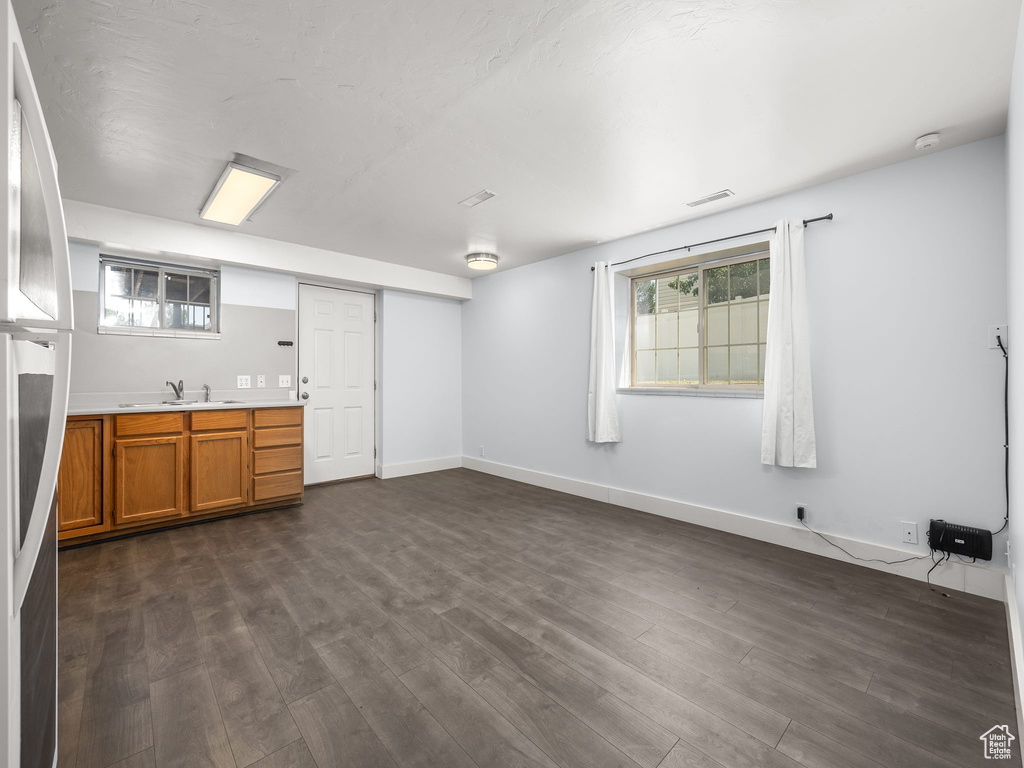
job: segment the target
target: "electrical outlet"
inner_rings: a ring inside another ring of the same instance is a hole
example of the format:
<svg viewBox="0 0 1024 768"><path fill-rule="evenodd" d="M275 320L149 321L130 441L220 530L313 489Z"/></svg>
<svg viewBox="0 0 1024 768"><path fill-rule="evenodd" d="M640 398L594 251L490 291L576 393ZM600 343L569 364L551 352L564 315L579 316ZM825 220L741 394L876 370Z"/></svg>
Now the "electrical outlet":
<svg viewBox="0 0 1024 768"><path fill-rule="evenodd" d="M291 375L279 375L279 388L291 388Z"/></svg>
<svg viewBox="0 0 1024 768"><path fill-rule="evenodd" d="M251 387L251 377L248 375L238 375L237 378L237 389L247 389Z"/></svg>
<svg viewBox="0 0 1024 768"><path fill-rule="evenodd" d="M1008 349L1009 345L1008 336L1008 327L1004 325L997 326L989 326L989 345L990 349L999 349L999 344L996 337L1000 337L1004 347Z"/></svg>
<svg viewBox="0 0 1024 768"><path fill-rule="evenodd" d="M479 446L479 453L480 457L484 457L485 453L484 445L480 445L482 446Z"/></svg>
<svg viewBox="0 0 1024 768"><path fill-rule="evenodd" d="M907 522L901 522L902 530L902 539L903 543L918 544L918 525L914 522Z"/></svg>
<svg viewBox="0 0 1024 768"><path fill-rule="evenodd" d="M266 376L261 374L256 376L256 388L266 388Z"/></svg>

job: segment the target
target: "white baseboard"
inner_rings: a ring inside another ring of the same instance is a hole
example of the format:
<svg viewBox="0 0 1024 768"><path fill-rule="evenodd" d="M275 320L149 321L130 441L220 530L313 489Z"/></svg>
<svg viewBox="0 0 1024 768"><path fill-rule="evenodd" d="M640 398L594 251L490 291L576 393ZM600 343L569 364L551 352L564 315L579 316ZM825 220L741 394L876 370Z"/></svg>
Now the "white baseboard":
<svg viewBox="0 0 1024 768"><path fill-rule="evenodd" d="M448 457L387 465L378 465L377 470L377 476L382 479L389 479L411 475L463 467L463 456Z"/></svg>
<svg viewBox="0 0 1024 768"><path fill-rule="evenodd" d="M933 562L927 558L894 565L852 560L803 527L727 511L694 505L683 502L476 458L463 456L462 467L545 488L637 510L763 541L923 581ZM1004 600L1006 568L949 561L932 571L931 582L937 585L999 600ZM919 551L902 550L826 533L830 540L859 557L893 561L920 555Z"/></svg>
<svg viewBox="0 0 1024 768"><path fill-rule="evenodd" d="M1005 576L1005 584L1007 623L1016 708L1018 738L1024 731L1024 712L1022 712L1022 701L1024 701L1024 692L1021 687L1024 670L1021 666L1024 662L1024 638L1022 638L1018 606L1015 593L1015 589L1012 577L1008 572Z"/></svg>

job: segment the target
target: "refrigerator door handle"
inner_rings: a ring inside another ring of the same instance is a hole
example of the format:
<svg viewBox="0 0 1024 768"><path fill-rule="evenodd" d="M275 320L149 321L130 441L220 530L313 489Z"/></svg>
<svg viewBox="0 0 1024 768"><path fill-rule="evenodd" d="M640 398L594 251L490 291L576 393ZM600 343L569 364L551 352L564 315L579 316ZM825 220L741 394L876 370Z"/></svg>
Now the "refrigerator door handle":
<svg viewBox="0 0 1024 768"><path fill-rule="evenodd" d="M22 510L22 514L31 514L28 528L23 545L13 560L13 572L10 581L10 607L12 616L17 614L23 604L45 534L45 526L50 517L50 508L56 488L66 423L70 373L72 335L70 331L27 333L12 334L12 339L54 344L54 378L49 420L39 482L32 510Z"/></svg>

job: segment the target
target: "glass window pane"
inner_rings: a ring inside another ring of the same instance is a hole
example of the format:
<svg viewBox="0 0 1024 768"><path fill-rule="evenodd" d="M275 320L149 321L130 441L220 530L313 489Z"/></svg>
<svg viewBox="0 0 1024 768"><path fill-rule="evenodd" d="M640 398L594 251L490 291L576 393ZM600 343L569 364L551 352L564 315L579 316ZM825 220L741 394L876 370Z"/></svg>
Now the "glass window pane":
<svg viewBox="0 0 1024 768"><path fill-rule="evenodd" d="M677 369L678 353L674 348L673 350L658 350L656 354L657 378L658 383L673 383L677 381Z"/></svg>
<svg viewBox="0 0 1024 768"><path fill-rule="evenodd" d="M655 346L655 315L641 315L636 318L635 335L635 344L637 350L653 349Z"/></svg>
<svg viewBox="0 0 1024 768"><path fill-rule="evenodd" d="M696 307L679 312L679 318L678 345L681 347L694 347L698 346L698 329L699 309Z"/></svg>
<svg viewBox="0 0 1024 768"><path fill-rule="evenodd" d="M757 343L758 339L758 302L754 301L731 302L729 314L730 318L730 343L735 344Z"/></svg>
<svg viewBox="0 0 1024 768"><path fill-rule="evenodd" d="M133 276L132 295L139 298L156 300L158 292L158 279L159 273L155 271L140 269L133 269Z"/></svg>
<svg viewBox="0 0 1024 768"><path fill-rule="evenodd" d="M709 346L724 345L729 343L729 305L723 305L708 308L705 332L705 343Z"/></svg>
<svg viewBox="0 0 1024 768"><path fill-rule="evenodd" d="M707 383L712 384L727 384L729 381L729 352L728 347L709 347L706 352L706 367L705 378Z"/></svg>
<svg viewBox="0 0 1024 768"><path fill-rule="evenodd" d="M107 296L105 300L104 312L104 316L101 320L102 325L107 326L128 326L130 323L130 300L119 296Z"/></svg>
<svg viewBox="0 0 1024 768"><path fill-rule="evenodd" d="M712 304L721 303L727 301L729 297L728 282L728 267L722 267L705 270L706 295L708 304Z"/></svg>
<svg viewBox="0 0 1024 768"><path fill-rule="evenodd" d="M164 327L177 329L190 328L192 327L187 304L182 302L173 302L169 301L165 303L164 314Z"/></svg>
<svg viewBox="0 0 1024 768"><path fill-rule="evenodd" d="M730 382L736 384L753 384L758 382L758 349L757 345L730 346Z"/></svg>
<svg viewBox="0 0 1024 768"><path fill-rule="evenodd" d="M656 281L636 281L635 286L636 315L642 315L654 313L656 304Z"/></svg>
<svg viewBox="0 0 1024 768"><path fill-rule="evenodd" d="M759 344L759 373L758 377L760 382L764 382L766 353L766 344Z"/></svg>
<svg viewBox="0 0 1024 768"><path fill-rule="evenodd" d="M683 383L692 384L698 384L698 357L699 351L696 347L689 349L681 349L679 352L679 381Z"/></svg>
<svg viewBox="0 0 1024 768"><path fill-rule="evenodd" d="M130 296L131 275L132 271L131 268L122 267L114 265L107 265L105 269L104 282L105 294L108 299L114 296Z"/></svg>
<svg viewBox="0 0 1024 768"><path fill-rule="evenodd" d="M165 299L169 301L188 301L188 279L185 275L165 274Z"/></svg>
<svg viewBox="0 0 1024 768"><path fill-rule="evenodd" d="M734 300L755 297L757 293L757 264L754 260L739 264L735 264L730 267L730 281L729 298Z"/></svg>
<svg viewBox="0 0 1024 768"><path fill-rule="evenodd" d="M653 383L655 379L655 351L638 351L636 354L636 364L635 379L637 383Z"/></svg>
<svg viewBox="0 0 1024 768"><path fill-rule="evenodd" d="M759 332L758 339L761 343L766 342L767 334L769 301L763 300L758 302L759 322Z"/></svg>
<svg viewBox="0 0 1024 768"><path fill-rule="evenodd" d="M205 277L189 276L188 281L188 300L195 303L202 304L211 304L210 296L211 278Z"/></svg>
<svg viewBox="0 0 1024 768"><path fill-rule="evenodd" d="M680 301L682 304L693 303L697 300L699 292L699 276L697 272L691 272L679 275L674 279L677 281L680 294Z"/></svg>
<svg viewBox="0 0 1024 768"><path fill-rule="evenodd" d="M142 327L158 327L158 303L154 301L130 300L130 325Z"/></svg>
<svg viewBox="0 0 1024 768"><path fill-rule="evenodd" d="M678 311L679 303L678 279L674 277L664 277L657 280L657 305L656 307L658 312L674 312Z"/></svg>
<svg viewBox="0 0 1024 768"><path fill-rule="evenodd" d="M675 349L678 345L678 313L673 312L671 313L663 313L656 315L657 319L657 330L656 345L658 349L671 348Z"/></svg>
<svg viewBox="0 0 1024 768"><path fill-rule="evenodd" d="M770 260L766 258L759 260L758 265L759 287L759 294L766 296L770 293Z"/></svg>

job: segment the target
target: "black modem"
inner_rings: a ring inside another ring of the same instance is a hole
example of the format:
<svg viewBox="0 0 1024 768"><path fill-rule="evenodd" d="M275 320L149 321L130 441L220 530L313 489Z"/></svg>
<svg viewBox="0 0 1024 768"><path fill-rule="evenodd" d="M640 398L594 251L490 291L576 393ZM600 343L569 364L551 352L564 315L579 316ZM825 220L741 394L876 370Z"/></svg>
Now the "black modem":
<svg viewBox="0 0 1024 768"><path fill-rule="evenodd" d="M991 560L992 552L992 532L984 529L948 523L945 520L934 520L930 520L929 534L929 545L932 550L983 560Z"/></svg>

